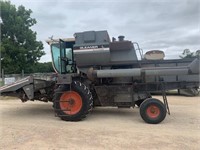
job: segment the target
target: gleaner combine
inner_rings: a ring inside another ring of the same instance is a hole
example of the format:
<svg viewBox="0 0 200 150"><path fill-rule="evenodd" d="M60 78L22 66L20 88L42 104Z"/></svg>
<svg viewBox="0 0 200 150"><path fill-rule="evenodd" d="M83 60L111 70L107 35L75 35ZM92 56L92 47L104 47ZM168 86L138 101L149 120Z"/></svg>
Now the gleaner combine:
<svg viewBox="0 0 200 150"><path fill-rule="evenodd" d="M119 40L113 38L111 42L107 31L85 31L87 32L75 33L73 38L68 39L50 40L47 41L51 48L52 59L52 63L57 75L55 78L50 81L35 79L31 76L27 77L12 84L1 87L0 91L2 95L14 95L19 97L24 102L28 100L32 100L49 101L53 102L53 107L57 116L66 121L77 121L81 120L87 116L95 106L112 106L120 108L128 108L138 106L140 109L140 114L143 120L148 123L155 124L162 122L169 111L166 94L164 91L174 89L199 89L199 58L191 60L186 59L172 60L138 60L136 53L138 49L142 57L142 54L138 44L124 39L124 36L119 36ZM152 97L150 93L155 91L161 91L163 95L163 102ZM153 51L149 54L145 54L147 59L152 52L152 54L163 55L159 51Z"/></svg>

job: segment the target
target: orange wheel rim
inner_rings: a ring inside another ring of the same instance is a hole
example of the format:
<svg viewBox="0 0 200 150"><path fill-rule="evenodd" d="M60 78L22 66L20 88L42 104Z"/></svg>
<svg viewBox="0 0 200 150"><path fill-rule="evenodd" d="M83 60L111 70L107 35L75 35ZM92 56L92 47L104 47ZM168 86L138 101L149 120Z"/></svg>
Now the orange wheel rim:
<svg viewBox="0 0 200 150"><path fill-rule="evenodd" d="M148 107L146 111L147 115L151 118L157 118L160 114L160 109L155 105L152 105L148 106Z"/></svg>
<svg viewBox="0 0 200 150"><path fill-rule="evenodd" d="M82 99L81 97L77 92L73 91L67 91L69 92L65 92L61 95L59 105L60 103L60 107L62 111L69 115L73 115L77 113L81 110L82 106Z"/></svg>

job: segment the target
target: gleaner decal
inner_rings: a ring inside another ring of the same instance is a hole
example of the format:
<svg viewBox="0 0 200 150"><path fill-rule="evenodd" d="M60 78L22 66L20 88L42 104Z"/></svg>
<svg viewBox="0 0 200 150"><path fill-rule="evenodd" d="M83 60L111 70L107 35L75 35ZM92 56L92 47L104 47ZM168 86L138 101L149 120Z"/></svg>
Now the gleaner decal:
<svg viewBox="0 0 200 150"><path fill-rule="evenodd" d="M109 48L109 45L92 45L88 46L78 46L74 47L74 50L93 50L91 49L95 50L107 48Z"/></svg>
<svg viewBox="0 0 200 150"><path fill-rule="evenodd" d="M81 46L80 49L94 49L98 48L98 46ZM102 45L102 47L103 47L103 46Z"/></svg>

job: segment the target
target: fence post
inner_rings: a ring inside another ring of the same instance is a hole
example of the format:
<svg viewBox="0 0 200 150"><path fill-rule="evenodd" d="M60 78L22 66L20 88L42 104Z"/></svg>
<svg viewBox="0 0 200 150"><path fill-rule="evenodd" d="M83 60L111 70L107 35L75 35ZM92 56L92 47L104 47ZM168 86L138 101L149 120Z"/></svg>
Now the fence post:
<svg viewBox="0 0 200 150"><path fill-rule="evenodd" d="M4 85L4 77L5 79L4 74L4 70L3 68L1 73L2 77L2 81Z"/></svg>
<svg viewBox="0 0 200 150"><path fill-rule="evenodd" d="M24 78L24 70L22 70L22 78Z"/></svg>

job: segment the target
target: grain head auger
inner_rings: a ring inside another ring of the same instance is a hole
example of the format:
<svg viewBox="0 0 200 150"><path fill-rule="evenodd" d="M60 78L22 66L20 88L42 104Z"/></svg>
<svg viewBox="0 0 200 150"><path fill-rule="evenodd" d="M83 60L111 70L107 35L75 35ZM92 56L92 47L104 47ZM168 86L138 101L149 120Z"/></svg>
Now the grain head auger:
<svg viewBox="0 0 200 150"><path fill-rule="evenodd" d="M47 81L35 79L31 77L26 78L10 85L5 86L0 89L2 95L16 94L22 101L33 100L49 101L53 102L53 107L57 116L66 121L76 121L81 120L86 117L88 113L90 113L93 107L100 106L112 106L120 108L128 108L138 106L140 109L140 115L145 122L155 124L163 121L169 109L165 91L173 89L198 89L199 85L199 58L194 59L158 60L145 60L147 59L138 60L136 49L140 49L138 44L124 39L124 36L119 36L119 40L113 38L111 42L107 31L87 31L85 32L75 33L73 38L53 40L47 40L47 43L51 46L52 62L55 72L57 73L56 80ZM155 91L161 91L163 95L163 102L152 97L150 93Z"/></svg>

